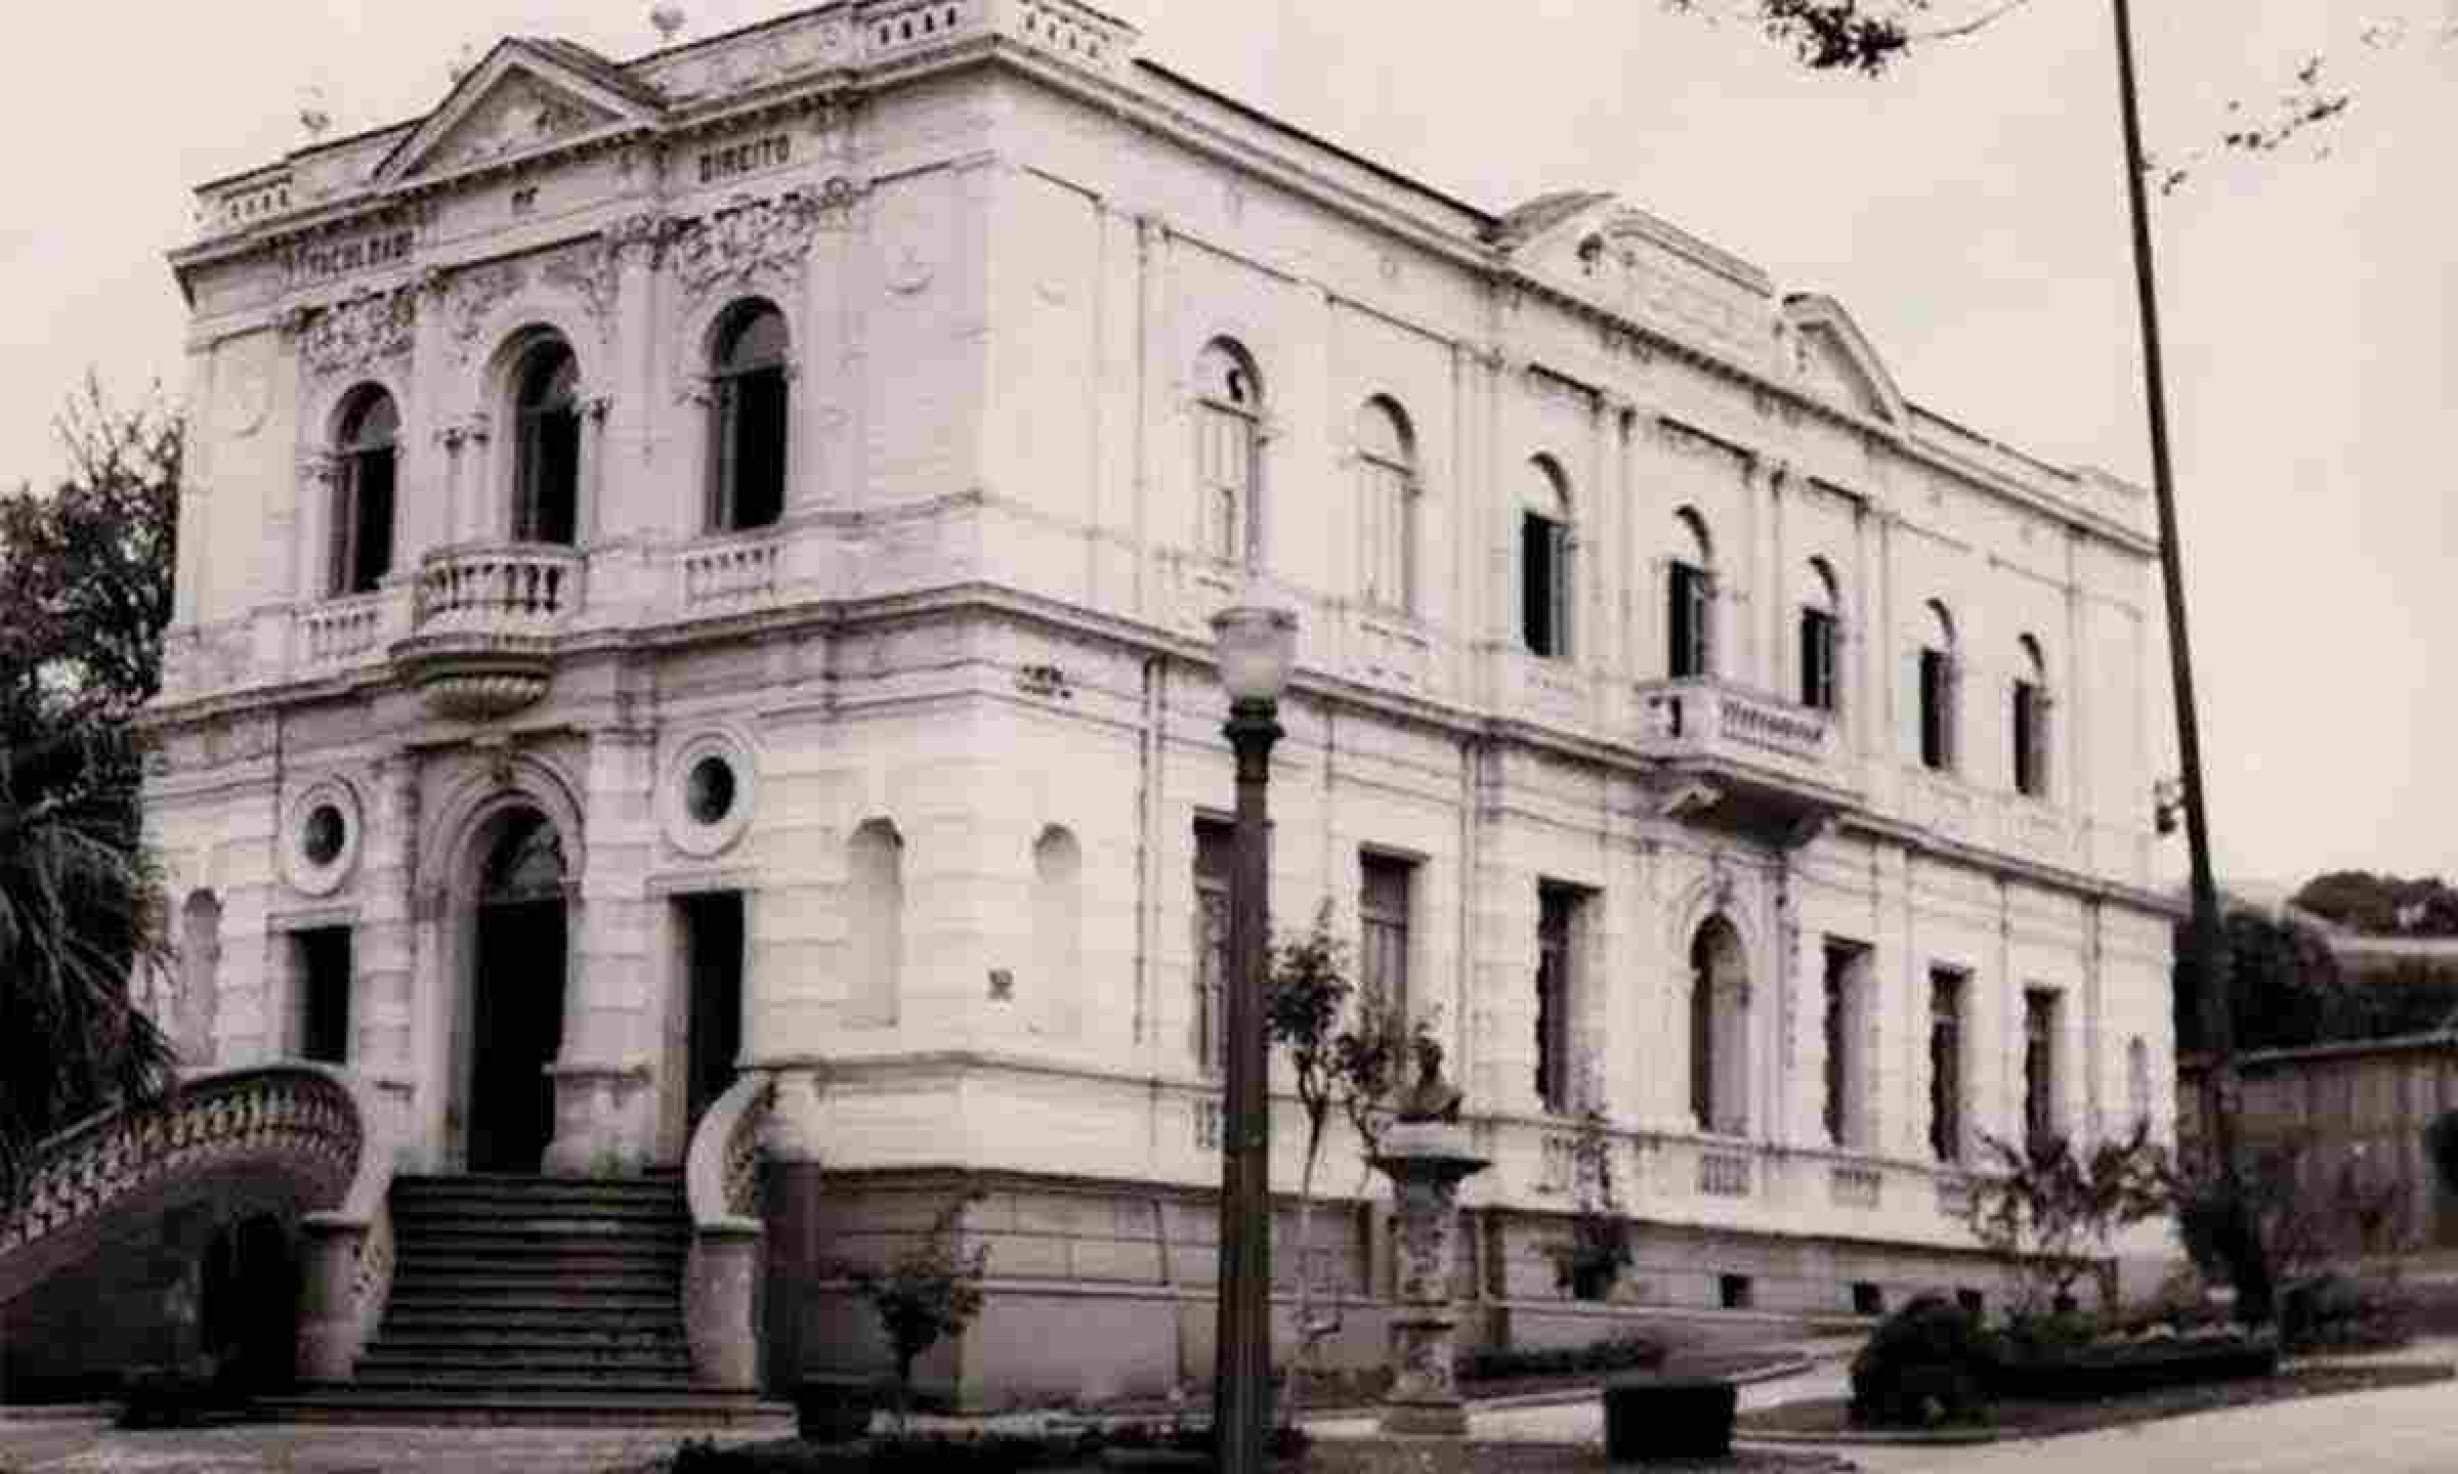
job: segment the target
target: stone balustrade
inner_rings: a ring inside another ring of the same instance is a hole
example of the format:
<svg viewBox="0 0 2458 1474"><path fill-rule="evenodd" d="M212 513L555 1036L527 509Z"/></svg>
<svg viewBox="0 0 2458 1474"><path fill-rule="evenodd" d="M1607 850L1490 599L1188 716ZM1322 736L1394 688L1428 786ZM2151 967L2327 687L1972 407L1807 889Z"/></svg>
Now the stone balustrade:
<svg viewBox="0 0 2458 1474"><path fill-rule="evenodd" d="M778 538L766 537L737 537L685 547L677 556L682 608L690 612L737 607L771 598L778 590L782 543Z"/></svg>
<svg viewBox="0 0 2458 1474"><path fill-rule="evenodd" d="M512 543L460 544L428 553L419 570L414 625L417 633L546 634L558 629L580 610L583 559L575 549L552 545Z"/></svg>
<svg viewBox="0 0 2458 1474"><path fill-rule="evenodd" d="M352 1074L322 1065L294 1062L197 1075L156 1109L104 1111L50 1138L35 1149L20 1195L0 1216L0 1304L5 1304L94 1247L108 1219L126 1204L209 1190L213 1182L234 1174L261 1173L289 1180L295 1200L309 1208L302 1221L306 1244L299 1372L307 1381L345 1381L381 1313L392 1270L386 1202L393 1157L380 1104L369 1087Z"/></svg>

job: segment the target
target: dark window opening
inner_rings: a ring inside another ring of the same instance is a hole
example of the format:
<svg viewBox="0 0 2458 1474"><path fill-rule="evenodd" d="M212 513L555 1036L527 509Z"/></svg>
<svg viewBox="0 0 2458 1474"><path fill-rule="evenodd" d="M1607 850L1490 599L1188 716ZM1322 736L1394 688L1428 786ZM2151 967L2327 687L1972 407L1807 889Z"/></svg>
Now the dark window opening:
<svg viewBox="0 0 2458 1474"><path fill-rule="evenodd" d="M1569 655L1569 601L1568 528L1562 523L1531 511L1522 516L1521 553L1522 557L1523 637L1529 650L1540 657L1559 658Z"/></svg>
<svg viewBox="0 0 2458 1474"><path fill-rule="evenodd" d="M299 1051L302 1058L335 1064L347 1064L349 1057L353 960L352 935L348 927L326 927L292 933L299 978Z"/></svg>
<svg viewBox="0 0 2458 1474"><path fill-rule="evenodd" d="M1825 1036L1824 1122L1829 1141L1838 1148L1858 1145L1856 1085L1861 1072L1858 1056L1859 993L1855 970L1863 949L1830 940L1824 947Z"/></svg>
<svg viewBox="0 0 2458 1474"><path fill-rule="evenodd" d="M1754 1294L1753 1277L1745 1274L1726 1273L1718 1276L1719 1305L1725 1309L1749 1309L1752 1305Z"/></svg>
<svg viewBox="0 0 2458 1474"><path fill-rule="evenodd" d="M1955 1298L1958 1306L1975 1320L1981 1319L1985 1313L1985 1298L1982 1292L1976 1289L1966 1287L1955 1290Z"/></svg>
<svg viewBox="0 0 2458 1474"><path fill-rule="evenodd" d="M557 339L531 349L522 367L516 397L516 489L513 531L514 541L567 545L576 541L580 423L577 364L569 348Z"/></svg>
<svg viewBox="0 0 2458 1474"><path fill-rule="evenodd" d="M787 340L784 319L774 308L761 304L740 314L722 337L715 366L712 443L715 459L709 522L716 531L746 530L772 525L781 517L784 505L788 414Z"/></svg>
<svg viewBox="0 0 2458 1474"><path fill-rule="evenodd" d="M1404 859L1370 852L1360 855L1360 904L1361 938L1358 973L1362 989L1394 1017L1407 1018L1411 891L1415 865Z"/></svg>
<svg viewBox="0 0 2458 1474"><path fill-rule="evenodd" d="M1929 770L1943 771L1953 766L1952 711L1954 676L1952 660L1944 651L1923 648L1920 655L1919 680L1921 762Z"/></svg>
<svg viewBox="0 0 2458 1474"><path fill-rule="evenodd" d="M688 1005L686 1029L686 1127L695 1126L708 1108L732 1084L741 1050L745 940L744 902L741 892L716 892L678 898L675 903L680 932Z"/></svg>
<svg viewBox="0 0 2458 1474"><path fill-rule="evenodd" d="M1882 1316L1885 1312L1885 1296L1882 1287L1878 1283L1862 1281L1851 1284L1851 1303L1854 1314L1865 1316Z"/></svg>
<svg viewBox="0 0 2458 1474"><path fill-rule="evenodd" d="M1675 679L1702 677L1709 673L1711 658L1710 576L1704 569L1678 560L1671 565L1668 618L1668 674Z"/></svg>
<svg viewBox="0 0 2458 1474"><path fill-rule="evenodd" d="M1931 972L1929 1052L1930 1078L1929 1144L1935 1157L1942 1162L1959 1162L1962 1157L1962 1016L1964 981L1961 975L1942 968Z"/></svg>
<svg viewBox="0 0 2458 1474"><path fill-rule="evenodd" d="M2034 682L2018 680L2013 687L2012 716L2013 770L2017 791L2028 796L2041 797L2046 791L2045 692Z"/></svg>
<svg viewBox="0 0 2458 1474"><path fill-rule="evenodd" d="M353 409L343 428L337 466L329 586L336 595L374 592L392 564L398 417L390 395L370 389Z"/></svg>
<svg viewBox="0 0 2458 1474"><path fill-rule="evenodd" d="M2028 990L2025 995L2025 1043L2023 1061L2025 1127L2029 1137L2035 1141L2052 1135L2056 1128L2055 1041L2058 997L2052 990Z"/></svg>
<svg viewBox="0 0 2458 1474"><path fill-rule="evenodd" d="M1800 618L1800 702L1805 707L1831 713L1838 709L1838 623L1834 615L1820 609L1804 608Z"/></svg>
<svg viewBox="0 0 2458 1474"><path fill-rule="evenodd" d="M1537 1003L1537 1053L1535 1089L1544 1110L1565 1114L1573 1108L1570 1053L1573 976L1572 936L1579 893L1568 887L1542 883L1539 888L1538 956L1536 981Z"/></svg>

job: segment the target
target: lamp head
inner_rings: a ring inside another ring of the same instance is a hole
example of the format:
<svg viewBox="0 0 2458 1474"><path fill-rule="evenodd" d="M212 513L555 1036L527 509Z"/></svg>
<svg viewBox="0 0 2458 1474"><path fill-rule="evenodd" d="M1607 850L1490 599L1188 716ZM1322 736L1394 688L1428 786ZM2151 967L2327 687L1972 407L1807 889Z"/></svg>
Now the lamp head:
<svg viewBox="0 0 2458 1474"><path fill-rule="evenodd" d="M1222 681L1234 705L1276 702L1287 684L1293 661L1298 618L1293 611L1262 602L1251 590L1236 603L1212 616L1217 659Z"/></svg>

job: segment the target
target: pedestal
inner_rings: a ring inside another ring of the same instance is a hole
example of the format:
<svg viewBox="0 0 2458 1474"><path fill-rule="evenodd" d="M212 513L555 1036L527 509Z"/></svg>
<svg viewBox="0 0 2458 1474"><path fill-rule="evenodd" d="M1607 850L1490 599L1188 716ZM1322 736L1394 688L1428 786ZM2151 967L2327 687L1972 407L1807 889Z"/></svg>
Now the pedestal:
<svg viewBox="0 0 2458 1474"><path fill-rule="evenodd" d="M1442 1122L1399 1122L1388 1128L1373 1164L1393 1181L1399 1273L1398 1308L1393 1318L1395 1376L1380 1423L1386 1433L1459 1435L1467 1432L1467 1418L1454 1378L1456 1316L1450 1299L1459 1182L1489 1164L1470 1150L1465 1128Z"/></svg>

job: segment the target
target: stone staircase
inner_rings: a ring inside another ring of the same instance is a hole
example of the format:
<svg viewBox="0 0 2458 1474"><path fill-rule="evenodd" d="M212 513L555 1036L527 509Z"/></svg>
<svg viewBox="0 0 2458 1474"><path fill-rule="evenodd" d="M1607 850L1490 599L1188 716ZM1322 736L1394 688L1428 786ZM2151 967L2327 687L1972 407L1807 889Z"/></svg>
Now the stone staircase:
<svg viewBox="0 0 2458 1474"><path fill-rule="evenodd" d="M597 1179L470 1175L395 1178L390 1198L397 1266L382 1321L349 1383L318 1387L272 1405L281 1416L306 1420L673 1424L770 1423L790 1432L791 1409L748 1394L695 1388L682 1313L681 1283L691 1232L679 1176Z"/></svg>

